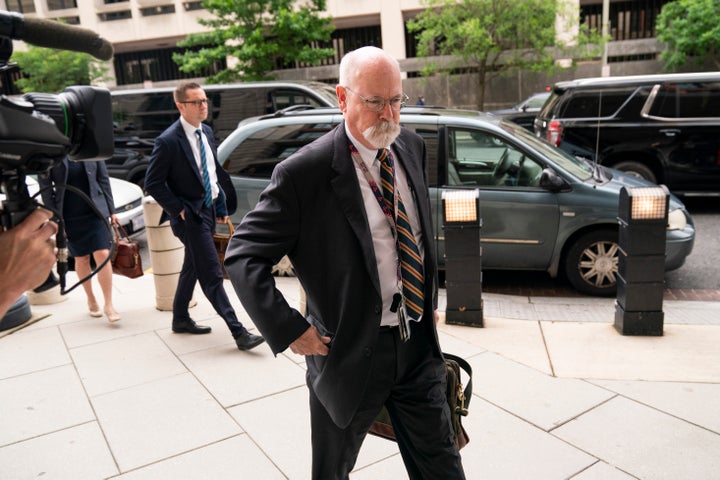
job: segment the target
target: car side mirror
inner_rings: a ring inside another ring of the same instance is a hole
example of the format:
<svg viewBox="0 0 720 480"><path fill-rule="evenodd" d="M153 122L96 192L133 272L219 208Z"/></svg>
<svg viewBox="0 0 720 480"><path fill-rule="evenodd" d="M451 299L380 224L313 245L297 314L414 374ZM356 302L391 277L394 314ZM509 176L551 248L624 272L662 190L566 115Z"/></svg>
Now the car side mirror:
<svg viewBox="0 0 720 480"><path fill-rule="evenodd" d="M570 186L566 180L561 177L553 170L549 168L546 168L542 171L539 184L541 188L543 188L553 193L562 191L566 191L570 189Z"/></svg>

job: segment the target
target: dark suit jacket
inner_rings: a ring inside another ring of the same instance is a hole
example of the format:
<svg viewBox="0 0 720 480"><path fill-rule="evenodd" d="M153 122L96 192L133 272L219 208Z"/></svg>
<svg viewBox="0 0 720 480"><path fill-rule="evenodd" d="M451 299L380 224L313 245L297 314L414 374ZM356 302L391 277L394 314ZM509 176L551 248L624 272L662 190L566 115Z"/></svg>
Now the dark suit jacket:
<svg viewBox="0 0 720 480"><path fill-rule="evenodd" d="M302 149L275 167L271 183L261 196L258 204L237 227L226 253L225 265L235 289L247 312L276 354L284 350L308 328L308 321L316 326L320 334L333 337L329 355L307 357L308 382L337 425L343 428L348 425L368 384L373 381L368 376L378 335L382 309L380 287L372 239L361 193L344 126L340 126ZM436 299L436 265L432 246L434 242L428 191L424 178L425 148L421 138L404 128L393 148L405 170L417 205L425 248L425 303L423 327L432 329L434 355L441 356L433 316ZM271 269L285 254L289 255L299 279L307 295L307 321L298 311L291 308L274 285Z"/></svg>
<svg viewBox="0 0 720 480"><path fill-rule="evenodd" d="M202 206L205 194L201 173L195 161L192 150L179 119L156 138L145 180L145 189L158 203L164 210L160 220L161 223L169 218L176 219L184 208L198 212ZM220 217L234 213L237 204L236 195L229 175L220 165L217 159L217 151L212 130L209 126L202 124L202 129L208 140L215 164L220 192L215 202L216 216Z"/></svg>
<svg viewBox="0 0 720 480"><path fill-rule="evenodd" d="M115 213L113 197L107 168L104 161L83 161L82 164L88 177L90 198L105 218ZM55 165L47 174L39 175L38 183L41 189L51 185L65 185L68 177L70 159L67 158ZM42 192L43 203L54 208L61 214L66 190L53 188Z"/></svg>

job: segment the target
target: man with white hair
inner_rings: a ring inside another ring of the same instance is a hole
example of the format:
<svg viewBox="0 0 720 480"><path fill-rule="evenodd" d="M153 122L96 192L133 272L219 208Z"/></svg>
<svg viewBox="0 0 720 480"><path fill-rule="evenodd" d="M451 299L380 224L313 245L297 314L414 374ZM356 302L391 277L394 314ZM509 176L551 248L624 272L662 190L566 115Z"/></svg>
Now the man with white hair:
<svg viewBox="0 0 720 480"><path fill-rule="evenodd" d="M240 300L276 355L287 349L306 357L313 449L312 478L317 480L348 479L369 428L384 405L390 414L402 457L411 479L465 479L445 395L446 371L436 332L437 277L428 191L424 176L425 146L420 136L399 126L400 110L406 101L398 62L381 49L367 46L349 53L341 60L337 95L345 122L276 166L270 183L256 206L238 226L226 253L225 265ZM271 267L287 253L308 298L305 316L290 306L274 284Z"/></svg>

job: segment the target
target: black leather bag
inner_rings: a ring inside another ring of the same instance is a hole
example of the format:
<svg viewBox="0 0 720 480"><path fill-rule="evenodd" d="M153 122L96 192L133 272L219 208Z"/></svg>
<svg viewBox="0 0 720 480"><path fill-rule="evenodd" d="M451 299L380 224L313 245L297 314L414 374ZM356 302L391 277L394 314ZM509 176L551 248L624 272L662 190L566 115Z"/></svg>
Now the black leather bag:
<svg viewBox="0 0 720 480"><path fill-rule="evenodd" d="M472 367L463 359L451 354L443 353L447 372L447 390L446 394L451 413L456 443L460 449L469 443L469 437L461 422L462 417L468 415L468 408L472 393ZM389 440L396 441L389 414L384 406L371 426L369 433ZM468 376L467 386L463 389L461 378L461 370L465 371Z"/></svg>

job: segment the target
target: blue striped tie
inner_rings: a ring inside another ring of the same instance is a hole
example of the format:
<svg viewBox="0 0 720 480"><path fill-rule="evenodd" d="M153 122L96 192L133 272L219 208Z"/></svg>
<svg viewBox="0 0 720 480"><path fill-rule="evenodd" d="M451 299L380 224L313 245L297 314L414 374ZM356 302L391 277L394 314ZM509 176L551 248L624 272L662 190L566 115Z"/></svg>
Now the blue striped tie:
<svg viewBox="0 0 720 480"><path fill-rule="evenodd" d="M212 192L209 171L208 172L206 153L203 140L202 139L202 133L201 129L197 129L195 132L198 137L202 171L203 183L205 191L205 196L204 203L206 207L210 207L212 203Z"/></svg>
<svg viewBox="0 0 720 480"><path fill-rule="evenodd" d="M403 297L406 309L406 314L413 320L419 319L423 312L424 297L423 288L424 280L422 259L400 195L398 193L398 212L396 218L396 226L398 238L402 283ZM380 149L377 156L381 166L381 178L383 198L390 210L394 212L394 169L392 155L388 149Z"/></svg>

